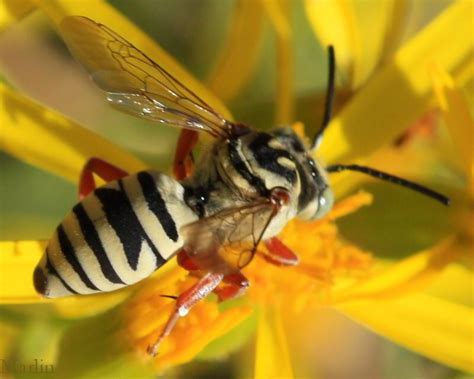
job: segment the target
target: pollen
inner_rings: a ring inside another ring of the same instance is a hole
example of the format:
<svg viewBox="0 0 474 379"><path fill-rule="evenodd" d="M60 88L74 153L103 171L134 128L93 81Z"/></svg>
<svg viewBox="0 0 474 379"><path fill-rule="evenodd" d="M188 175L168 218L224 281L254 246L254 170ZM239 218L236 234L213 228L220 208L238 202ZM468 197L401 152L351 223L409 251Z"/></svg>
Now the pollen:
<svg viewBox="0 0 474 379"><path fill-rule="evenodd" d="M176 297L192 286L198 279L177 265L172 267L164 274L159 272L143 283L123 306L124 333L132 349L145 360L151 360L158 371L190 361L212 341L225 335L249 317L257 307L277 302L288 306L289 310L300 312L312 306L318 306L328 302L332 289L361 279L368 275L372 262L372 256L341 238L334 220L352 212L363 206L371 203L372 198L370 194L361 192L335 204L333 209L324 219L309 223L295 220L289 223L278 237L283 242L300 257L299 265L283 267L272 265L264 259L265 247L261 243L254 260L242 271L251 283L243 297L236 305L222 310L216 296L212 295L196 304L185 317L180 317L171 334L162 340L157 355L152 358L146 354L148 347L154 343L164 328L169 316L175 308Z"/></svg>
<svg viewBox="0 0 474 379"><path fill-rule="evenodd" d="M323 219L309 223L296 220L290 221L278 238L299 256L300 264L290 267L279 267L268 264L263 258L266 253L262 247L254 262L244 269L244 273L251 282L251 286L248 295L256 302L272 303L278 301L297 313L310 306L317 306L329 301L332 289L354 284L369 275L373 260L371 254L360 249L342 238L334 221L338 218L354 212L361 207L370 204L373 196L363 191L336 204L330 213Z"/></svg>
<svg viewBox="0 0 474 379"><path fill-rule="evenodd" d="M158 354L152 358L146 353L149 346L153 344L159 336L175 306L176 301L173 297L178 296L195 283L197 279L178 266L173 266L166 274L153 276L141 286L128 302L124 304L123 311L124 333L118 338L125 338L133 351L144 361L151 360L157 372L190 361L212 341L226 334L247 318L253 312L249 306L243 306L221 311L215 297L211 297L197 303L187 315L182 315L170 335L164 339L158 350Z"/></svg>

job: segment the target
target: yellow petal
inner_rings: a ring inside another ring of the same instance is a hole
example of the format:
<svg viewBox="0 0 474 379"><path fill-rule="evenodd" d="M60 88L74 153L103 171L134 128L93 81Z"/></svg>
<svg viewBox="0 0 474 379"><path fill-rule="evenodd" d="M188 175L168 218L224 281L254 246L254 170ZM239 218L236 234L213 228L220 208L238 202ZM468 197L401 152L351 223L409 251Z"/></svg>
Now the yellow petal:
<svg viewBox="0 0 474 379"><path fill-rule="evenodd" d="M267 15L276 34L277 54L277 79L276 124L281 125L288 124L293 121L294 92L293 89L293 61L292 38L292 31L290 21L290 2L287 0L261 0Z"/></svg>
<svg viewBox="0 0 474 379"><path fill-rule="evenodd" d="M474 194L474 180L472 171L474 166L474 121L471 114L469 105L466 99L452 78L440 66L434 66L432 72L436 97L457 152L459 153L466 178L468 179L473 196ZM470 63L474 64L474 61Z"/></svg>
<svg viewBox="0 0 474 379"><path fill-rule="evenodd" d="M100 157L127 171L135 172L146 168L145 164L120 148L94 133L78 125L72 121L53 111L45 108L0 83L0 92L2 107L0 111L0 125L2 138L0 144L0 149L30 164L58 175L72 181L77 181L79 174L87 159L93 156Z"/></svg>
<svg viewBox="0 0 474 379"><path fill-rule="evenodd" d="M472 308L457 304L425 294L416 294L391 300L383 300L379 299L358 301L344 304L336 307L341 311L354 320L363 324L375 332L392 340L408 348L435 360L464 371L474 371L474 357L473 353L474 339L474 312Z"/></svg>
<svg viewBox="0 0 474 379"><path fill-rule="evenodd" d="M464 63L461 68L454 73L454 78L458 86L466 90L470 98L472 105L472 98L474 95L474 68L473 66L474 56L470 56L472 57Z"/></svg>
<svg viewBox="0 0 474 379"><path fill-rule="evenodd" d="M391 10L393 1L386 0L379 2L358 2L359 6L353 6L354 10L355 30L352 31L353 37L353 80L352 87L356 88L360 86L370 74L380 58L385 29L389 16L387 10ZM355 2L347 2L344 4L355 4Z"/></svg>
<svg viewBox="0 0 474 379"><path fill-rule="evenodd" d="M0 303L39 303L48 301L38 295L33 286L33 271L36 265L39 261L43 253L45 245L45 241L0 241Z"/></svg>
<svg viewBox="0 0 474 379"><path fill-rule="evenodd" d="M335 46L339 69L344 71L343 77L351 88L357 88L367 79L381 59L382 54L391 50L399 35L407 7L404 1L387 0L376 2L338 0L334 1L326 1L306 0L306 13L314 32L324 46L331 44Z"/></svg>
<svg viewBox="0 0 474 379"><path fill-rule="evenodd" d="M435 62L441 66L448 72L453 72L464 64L474 49L470 38L472 22L471 9L472 3L468 1L460 1L450 6L425 28L401 48L395 56L393 61L389 63L370 79L363 88L333 120L329 126L320 149L321 154L329 163L347 160L356 160L368 155L380 147L390 142L428 109L431 97L432 82L429 68Z"/></svg>
<svg viewBox="0 0 474 379"><path fill-rule="evenodd" d="M350 3L355 4L355 13L356 31L354 39L358 38L354 45L354 65L353 88L357 88L366 81L382 58L382 53L385 47L389 50L390 46L385 46L386 42L397 40L397 31L399 34L404 19L403 15L406 11L406 7L404 2L399 0L383 0L385 1L373 2L360 1L356 2L352 1Z"/></svg>
<svg viewBox="0 0 474 379"><path fill-rule="evenodd" d="M428 250L418 253L384 269L379 273L375 274L368 279L357 284L352 287L336 292L332 295L332 301L335 303L347 301L351 301L355 299L379 299L395 297L427 287L440 272L446 266L457 258L457 255L453 253L453 240L450 239Z"/></svg>
<svg viewBox="0 0 474 379"><path fill-rule="evenodd" d="M341 79L346 83L351 83L353 75L354 45L357 31L355 24L352 2L334 1L327 1L305 0L306 13L314 32L325 46L332 44L335 48L337 56L338 71L343 74Z"/></svg>
<svg viewBox="0 0 474 379"><path fill-rule="evenodd" d="M254 377L258 379L275 378L283 378L288 379L293 378L293 372L289 353L289 349L282 321L281 309L277 306L268 305L260 308L257 330L257 335L255 359L255 368Z"/></svg>
<svg viewBox="0 0 474 379"><path fill-rule="evenodd" d="M397 48L404 34L408 30L407 23L408 25L409 15L414 13L416 7L422 8L426 5L422 2L410 2L406 0L391 0L386 2L379 2L387 4L377 4L381 7L384 7L388 16L387 23L385 26L385 32L383 46L380 59L384 60L386 57L391 55ZM370 29L365 31L370 33ZM369 20L366 24L370 24Z"/></svg>
<svg viewBox="0 0 474 379"><path fill-rule="evenodd" d="M360 208L364 206L371 205L373 201L373 196L369 193L363 191L359 191L359 193L348 197L335 203L335 204L327 216L330 220L334 220L345 216L354 212Z"/></svg>
<svg viewBox="0 0 474 379"><path fill-rule="evenodd" d="M118 32L142 51L146 53L149 57L160 64L171 74L178 79L220 113L227 119L231 119L230 113L221 101L201 84L168 54L154 41L124 16L115 8L104 1L98 0L77 1L63 0L34 0L37 5L57 26L65 16L72 15L80 15L89 17L95 21L103 23L113 30Z"/></svg>
<svg viewBox="0 0 474 379"><path fill-rule="evenodd" d="M34 9L34 5L28 0L4 0L0 2L0 32L7 28L21 19Z"/></svg>
<svg viewBox="0 0 474 379"><path fill-rule="evenodd" d="M223 45L224 46L214 68L208 77L206 86L224 101L228 102L234 98L248 81L255 70L261 47L263 32L263 9L260 3L244 0L239 0L236 4L235 9L229 30Z"/></svg>
<svg viewBox="0 0 474 379"><path fill-rule="evenodd" d="M425 292L431 295L442 298L449 301L472 307L474 306L473 286L474 280L474 274L471 267L470 269L464 265L458 263L454 263L449 265L429 287Z"/></svg>

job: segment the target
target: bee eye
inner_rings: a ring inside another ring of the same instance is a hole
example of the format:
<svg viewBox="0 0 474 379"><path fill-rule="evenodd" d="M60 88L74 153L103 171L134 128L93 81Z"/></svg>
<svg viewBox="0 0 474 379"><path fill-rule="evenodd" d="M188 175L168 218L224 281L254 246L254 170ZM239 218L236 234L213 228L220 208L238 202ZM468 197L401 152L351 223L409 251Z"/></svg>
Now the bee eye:
<svg viewBox="0 0 474 379"><path fill-rule="evenodd" d="M332 192L330 188L326 187L322 192L319 197L318 202L319 202L317 211L316 212L313 217L313 219L317 219L321 218L327 214L332 208L334 203L334 197Z"/></svg>

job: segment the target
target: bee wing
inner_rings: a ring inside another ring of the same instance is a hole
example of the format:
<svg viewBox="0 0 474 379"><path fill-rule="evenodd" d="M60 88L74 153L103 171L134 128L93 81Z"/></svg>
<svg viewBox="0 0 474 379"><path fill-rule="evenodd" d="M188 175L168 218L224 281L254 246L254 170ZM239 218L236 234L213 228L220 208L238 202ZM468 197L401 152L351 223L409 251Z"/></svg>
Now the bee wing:
<svg viewBox="0 0 474 379"><path fill-rule="evenodd" d="M104 25L82 16L67 16L62 22L60 26L62 34L73 55L88 71L97 85L103 90L107 92L107 99L116 108L132 115L153 121L178 127L206 131L214 137L227 136L229 122L204 101L155 62L125 39Z"/></svg>
<svg viewBox="0 0 474 379"><path fill-rule="evenodd" d="M184 248L194 255L205 254L212 254L216 253L226 256L227 260L240 269L247 265L252 259L263 236L271 221L277 212L277 209L270 199L265 198L261 198L247 205L225 209L211 216L203 218L181 228L181 232L184 238L185 242Z"/></svg>

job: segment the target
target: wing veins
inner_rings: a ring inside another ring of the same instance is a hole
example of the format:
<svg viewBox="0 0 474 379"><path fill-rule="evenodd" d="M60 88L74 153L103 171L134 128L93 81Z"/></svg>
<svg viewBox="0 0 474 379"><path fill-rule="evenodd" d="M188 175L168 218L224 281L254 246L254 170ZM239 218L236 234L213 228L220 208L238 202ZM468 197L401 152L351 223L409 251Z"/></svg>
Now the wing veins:
<svg viewBox="0 0 474 379"><path fill-rule="evenodd" d="M98 85L110 95L109 99L116 107L133 115L180 127L205 131L216 137L224 138L229 136L231 123L224 118L207 103L138 48L105 25L81 16L68 16L63 22L63 30L75 56L89 71ZM170 117L157 115L156 113L170 113ZM137 94L137 98L130 96Z"/></svg>
<svg viewBox="0 0 474 379"><path fill-rule="evenodd" d="M247 265L252 259L268 227L276 214L278 210L270 199L262 198L244 206L225 209L215 214L188 225L183 228L183 235L189 242L188 248L197 254L201 251L218 250L222 249L227 254L231 254L235 249L239 249L239 244L248 243L252 244L250 248L243 248L238 255L237 261L237 265L239 269Z"/></svg>
<svg viewBox="0 0 474 379"><path fill-rule="evenodd" d="M187 97L174 86L172 82L168 81L175 88L176 92L172 91L169 86L137 65L125 59L130 58L136 59L145 64L153 64L152 67L159 68L161 73L163 74L167 73L151 61L145 62L129 54L127 58L118 53L114 52L109 48L108 48L111 55L122 70L133 77L142 84L144 91L138 94L143 96L149 100L151 105L155 105L155 101L146 94L149 93L155 95L153 96L163 98L173 103L180 105L188 111L193 112L187 105L183 105L180 101L190 101ZM173 99L149 90L147 79L155 81L166 91L172 95ZM170 113L176 114L180 114L195 122L199 119L195 116L172 108L161 103L159 110ZM223 126L216 123L208 118L201 115L201 118L209 124L216 126L214 129L215 134L213 134L215 137L222 136L222 129L218 126ZM144 74L144 79L133 73L123 65L123 61ZM198 107L199 110L207 112L217 116L211 109L191 101L191 103ZM205 129L206 125L202 125L199 129ZM123 59L116 59L119 57ZM226 122L222 119L224 124Z"/></svg>
<svg viewBox="0 0 474 379"><path fill-rule="evenodd" d="M110 35L113 39L111 42L109 39L109 43L116 41L120 42L124 45L136 52L145 60L140 60L139 58L134 56L128 51L128 57L134 57L139 60L143 63L148 65L158 70L168 81L169 85L165 87L174 87L176 92L180 93L183 98L187 98L183 94L183 90L189 93L193 98L193 103L201 103L201 106L218 118L222 118L224 122L225 120L216 112L203 100L192 91L181 83L172 75L155 62L144 53L105 25L100 23L96 23L105 33ZM107 45L109 52L113 53L112 49ZM124 71L129 72L125 68L121 66Z"/></svg>

